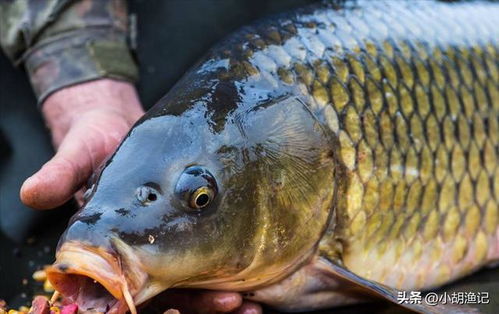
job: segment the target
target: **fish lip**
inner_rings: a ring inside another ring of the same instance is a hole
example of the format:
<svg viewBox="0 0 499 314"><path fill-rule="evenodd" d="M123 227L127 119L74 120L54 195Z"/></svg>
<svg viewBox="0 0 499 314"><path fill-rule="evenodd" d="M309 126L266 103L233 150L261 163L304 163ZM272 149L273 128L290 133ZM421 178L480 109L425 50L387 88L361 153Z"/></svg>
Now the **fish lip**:
<svg viewBox="0 0 499 314"><path fill-rule="evenodd" d="M56 254L56 260L54 264L46 268L47 278L56 290L60 292L63 296L70 297L75 295L74 286L74 275L86 277L95 281L104 287L111 296L115 298L117 302L111 306L109 313L125 313L127 305L125 292L133 297L143 283L131 282L133 278L128 278L118 255L112 253L105 249L78 242L71 241L63 244ZM128 291L130 286L134 288L133 291Z"/></svg>

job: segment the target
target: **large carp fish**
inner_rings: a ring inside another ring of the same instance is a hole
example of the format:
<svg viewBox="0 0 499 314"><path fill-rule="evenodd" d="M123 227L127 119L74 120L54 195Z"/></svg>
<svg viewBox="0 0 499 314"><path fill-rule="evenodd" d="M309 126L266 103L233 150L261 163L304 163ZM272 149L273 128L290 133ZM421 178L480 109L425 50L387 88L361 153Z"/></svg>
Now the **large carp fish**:
<svg viewBox="0 0 499 314"><path fill-rule="evenodd" d="M82 209L74 215L58 246L56 262L47 269L49 281L65 297L77 303L80 309L119 313L136 311L137 306L170 287L246 291L246 297L282 310L297 311L351 304L375 296L396 302L399 290L430 290L499 261L499 70L498 65L499 3L487 2L386 1L337 1L317 4L245 27L214 48L195 66L135 125L112 156L96 174ZM401 304L417 312L440 311L424 304Z"/></svg>

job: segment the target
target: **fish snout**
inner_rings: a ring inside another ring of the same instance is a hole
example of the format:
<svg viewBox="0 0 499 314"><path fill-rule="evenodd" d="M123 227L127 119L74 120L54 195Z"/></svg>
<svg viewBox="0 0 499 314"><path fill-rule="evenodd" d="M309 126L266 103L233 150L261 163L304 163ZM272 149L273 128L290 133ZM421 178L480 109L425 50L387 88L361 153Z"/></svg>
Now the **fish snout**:
<svg viewBox="0 0 499 314"><path fill-rule="evenodd" d="M81 242L70 241L62 244L57 253L55 263L46 269L48 279L57 291L70 301L75 303L83 310L95 310L106 313L124 313L128 310L133 313L135 312L135 304L133 296L137 294L146 281L147 276L141 269L139 264L129 252L118 252L118 250L85 244Z"/></svg>
<svg viewBox="0 0 499 314"><path fill-rule="evenodd" d="M113 251L110 239L113 233L100 221L103 213L99 213L88 215L80 212L73 217L68 227L59 240L58 249L59 250L67 243L84 243L88 246L98 247L104 250L111 252Z"/></svg>

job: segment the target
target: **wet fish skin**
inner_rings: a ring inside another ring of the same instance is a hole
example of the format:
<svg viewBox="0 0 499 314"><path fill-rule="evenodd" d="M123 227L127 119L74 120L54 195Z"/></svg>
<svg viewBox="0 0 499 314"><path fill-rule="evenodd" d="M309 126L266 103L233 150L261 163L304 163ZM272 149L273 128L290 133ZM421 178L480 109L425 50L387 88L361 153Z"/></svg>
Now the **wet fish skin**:
<svg viewBox="0 0 499 314"><path fill-rule="evenodd" d="M105 249L127 262L138 280L126 279L137 304L171 286L256 291L255 299L287 310L337 305L348 299L346 286L335 284L334 296L315 295L313 276L328 276L312 263L319 257L332 261L365 280L399 289L427 289L451 281L499 259L499 84L498 51L499 30L494 22L499 13L499 5L489 2L444 3L433 1L342 1L313 6L247 27L217 46L140 120L104 168L86 205L73 219L63 238L53 272L65 281L58 264L78 273L78 262L68 257L69 247L81 253L81 243ZM197 214L187 213L173 191L182 170L194 164L205 166L218 182L219 194L212 209ZM278 283L303 269L305 275L279 291L279 296L257 292ZM135 194L137 188L157 193L157 201L147 203ZM351 280L363 287L361 280Z"/></svg>
<svg viewBox="0 0 499 314"><path fill-rule="evenodd" d="M298 85L315 114L323 119L337 137L337 162L344 168L343 177L334 180L339 192L335 208L337 219L334 230L321 243L322 254L338 257L348 269L363 277L401 289L429 289L465 275L499 258L499 109L498 31L493 21L499 14L498 5L489 3L449 4L435 2L409 3L380 3L352 2L339 11L315 11L312 15L298 17L290 23L282 22L247 32L248 44L239 51L230 51L231 68L244 67L248 73L277 80L280 85ZM238 54L249 56L236 63L231 57Z"/></svg>

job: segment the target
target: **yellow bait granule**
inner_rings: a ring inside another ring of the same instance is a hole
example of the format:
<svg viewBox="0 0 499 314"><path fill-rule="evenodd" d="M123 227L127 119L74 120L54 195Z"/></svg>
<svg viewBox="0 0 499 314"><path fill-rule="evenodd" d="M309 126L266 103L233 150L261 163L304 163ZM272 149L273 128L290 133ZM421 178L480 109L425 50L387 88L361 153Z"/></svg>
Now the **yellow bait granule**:
<svg viewBox="0 0 499 314"><path fill-rule="evenodd" d="M38 282L45 282L47 278L46 273L44 270L37 270L39 271L35 271L32 276L33 279Z"/></svg>

